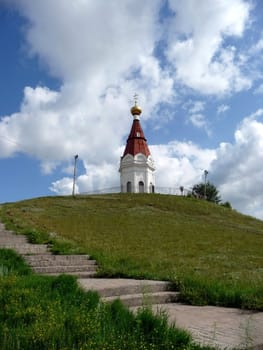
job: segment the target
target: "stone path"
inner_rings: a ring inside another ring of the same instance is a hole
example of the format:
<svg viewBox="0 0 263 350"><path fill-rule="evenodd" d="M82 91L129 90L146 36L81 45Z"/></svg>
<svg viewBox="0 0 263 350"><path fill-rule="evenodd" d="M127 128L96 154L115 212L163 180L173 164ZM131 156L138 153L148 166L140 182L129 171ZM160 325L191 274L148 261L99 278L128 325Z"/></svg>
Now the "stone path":
<svg viewBox="0 0 263 350"><path fill-rule="evenodd" d="M79 278L88 278L92 277L96 274L97 268L96 261L90 259L89 255L53 255L49 252L44 254L30 255L24 255L25 259L32 268L34 272L41 274L50 275L58 275L64 273L77 276Z"/></svg>
<svg viewBox="0 0 263 350"><path fill-rule="evenodd" d="M22 255L35 272L50 275L56 275L65 273L77 276L80 286L86 290L96 290L104 301L111 301L118 298L133 310L137 310L142 305L150 305L155 312L164 311L167 313L169 322L174 323L179 327L183 328L191 332L195 341L202 344L214 346L220 349L232 348L239 349L244 348L263 349L263 312L254 312L244 311L237 309L207 306L202 307L185 305L177 303L179 293L169 290L169 283L160 281L124 279L111 279L95 278L97 267L96 262L90 259L88 255L52 255L49 250L47 245L37 245L28 243L26 237L21 235L17 235L4 229L4 225L0 222L0 248L6 248L13 249Z"/></svg>
<svg viewBox="0 0 263 350"><path fill-rule="evenodd" d="M125 279L89 278L91 279L79 279L80 286L86 290L94 290L98 292L103 301L110 302L118 298L128 307L136 307L140 306L170 303L178 301L178 293L170 290L170 284L166 282L160 281L145 280Z"/></svg>
<svg viewBox="0 0 263 350"><path fill-rule="evenodd" d="M154 305L153 310L165 310L169 316L169 322L175 322L178 327L186 329L191 332L192 335L195 340L200 343L217 347L221 349L233 348L240 349L263 349L263 312L251 312L233 308L229 308L208 306L194 306L178 304L169 304L165 305Z"/></svg>

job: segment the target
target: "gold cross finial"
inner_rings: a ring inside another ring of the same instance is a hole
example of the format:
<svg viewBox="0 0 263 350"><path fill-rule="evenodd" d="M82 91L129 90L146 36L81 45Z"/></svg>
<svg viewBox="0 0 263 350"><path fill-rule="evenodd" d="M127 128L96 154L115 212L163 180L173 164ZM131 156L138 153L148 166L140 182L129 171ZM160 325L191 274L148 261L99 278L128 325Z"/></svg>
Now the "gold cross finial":
<svg viewBox="0 0 263 350"><path fill-rule="evenodd" d="M134 105L131 109L131 112L135 119L139 119L139 115L140 115L142 111L140 107L137 105L138 99L138 95L136 92L134 95Z"/></svg>
<svg viewBox="0 0 263 350"><path fill-rule="evenodd" d="M137 107L138 98L138 94L136 92L134 95L134 102Z"/></svg>

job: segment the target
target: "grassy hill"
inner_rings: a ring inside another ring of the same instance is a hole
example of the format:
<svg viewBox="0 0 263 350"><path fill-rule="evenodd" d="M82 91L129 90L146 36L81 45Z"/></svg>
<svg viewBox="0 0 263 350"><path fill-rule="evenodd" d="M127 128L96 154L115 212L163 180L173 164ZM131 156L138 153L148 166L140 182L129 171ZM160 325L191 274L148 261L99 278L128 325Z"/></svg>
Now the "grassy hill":
<svg viewBox="0 0 263 350"><path fill-rule="evenodd" d="M2 205L0 213L3 221L11 228L30 235L32 241L52 241L54 250L61 253L78 251L92 255L99 263L101 275L164 279L173 281L180 290L184 301L196 304L218 304L263 310L263 222L240 214L230 209L204 201L183 197L164 195L113 194L78 197L51 197L35 199Z"/></svg>

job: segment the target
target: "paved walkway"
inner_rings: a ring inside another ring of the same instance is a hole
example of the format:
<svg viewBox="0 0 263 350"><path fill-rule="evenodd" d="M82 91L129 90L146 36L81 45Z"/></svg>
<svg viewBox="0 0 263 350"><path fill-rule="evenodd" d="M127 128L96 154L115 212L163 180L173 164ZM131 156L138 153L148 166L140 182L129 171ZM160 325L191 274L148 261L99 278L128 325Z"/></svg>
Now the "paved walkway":
<svg viewBox="0 0 263 350"><path fill-rule="evenodd" d="M174 323L179 327L190 331L195 341L201 344L208 345L222 349L249 349L263 349L263 312L255 312L231 308L207 306L195 306L185 305L178 303L153 305L152 308L154 312L164 311L167 313L169 322ZM131 279L102 279L93 278L89 279L79 279L80 285L87 290L96 290L103 296L106 290L120 289L129 287L130 290L139 283L143 285L144 281L140 281ZM136 311L139 307L132 307L131 309ZM145 281L146 286L150 281Z"/></svg>
<svg viewBox="0 0 263 350"><path fill-rule="evenodd" d="M221 349L231 348L242 349L254 348L255 349L263 349L263 312L258 312L258 313L239 310L239 309L208 306L201 307L178 304L168 304L164 305L154 306L155 310L161 309L166 311L169 316L169 322L175 322L177 326L186 329L192 333L194 339L199 343L217 347Z"/></svg>

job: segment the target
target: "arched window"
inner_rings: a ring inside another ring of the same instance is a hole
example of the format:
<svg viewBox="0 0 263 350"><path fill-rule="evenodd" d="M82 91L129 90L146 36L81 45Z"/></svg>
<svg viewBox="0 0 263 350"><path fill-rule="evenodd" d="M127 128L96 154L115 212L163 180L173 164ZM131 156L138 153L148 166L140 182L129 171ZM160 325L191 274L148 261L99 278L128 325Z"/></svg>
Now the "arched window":
<svg viewBox="0 0 263 350"><path fill-rule="evenodd" d="M131 193L132 189L132 185L130 181L128 182L127 183L127 193Z"/></svg>
<svg viewBox="0 0 263 350"><path fill-rule="evenodd" d="M141 181L139 183L139 193L144 193L144 183L145 182Z"/></svg>
<svg viewBox="0 0 263 350"><path fill-rule="evenodd" d="M149 191L150 193L154 193L154 189L155 191L154 186L152 183L151 183L150 182Z"/></svg>

